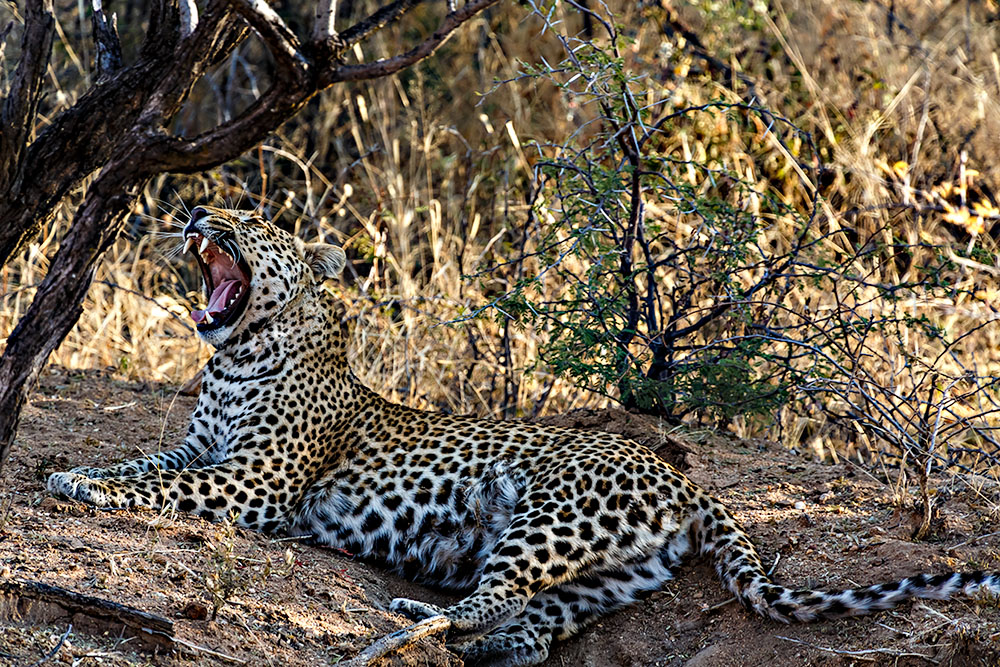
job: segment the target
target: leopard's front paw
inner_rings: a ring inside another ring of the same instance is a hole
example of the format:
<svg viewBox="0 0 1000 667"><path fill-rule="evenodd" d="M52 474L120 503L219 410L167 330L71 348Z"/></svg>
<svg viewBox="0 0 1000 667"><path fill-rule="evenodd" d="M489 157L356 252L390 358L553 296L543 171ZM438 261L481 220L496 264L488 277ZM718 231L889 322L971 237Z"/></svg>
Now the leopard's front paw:
<svg viewBox="0 0 1000 667"><path fill-rule="evenodd" d="M442 607L405 598L397 598L390 601L389 610L398 613L416 621L424 620L433 616L444 615L444 610Z"/></svg>
<svg viewBox="0 0 1000 667"><path fill-rule="evenodd" d="M107 495L101 489L97 488L95 484L90 478L75 472L52 473L47 480L47 488L49 492L98 506L109 506Z"/></svg>

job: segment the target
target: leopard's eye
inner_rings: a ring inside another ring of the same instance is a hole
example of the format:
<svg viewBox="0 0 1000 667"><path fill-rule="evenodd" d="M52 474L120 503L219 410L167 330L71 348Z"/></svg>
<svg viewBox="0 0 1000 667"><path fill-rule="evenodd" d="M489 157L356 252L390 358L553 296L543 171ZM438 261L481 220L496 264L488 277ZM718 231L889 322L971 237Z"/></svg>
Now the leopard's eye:
<svg viewBox="0 0 1000 667"><path fill-rule="evenodd" d="M242 223L248 225L265 226L268 221L260 215L251 211L245 211L240 214L239 218Z"/></svg>

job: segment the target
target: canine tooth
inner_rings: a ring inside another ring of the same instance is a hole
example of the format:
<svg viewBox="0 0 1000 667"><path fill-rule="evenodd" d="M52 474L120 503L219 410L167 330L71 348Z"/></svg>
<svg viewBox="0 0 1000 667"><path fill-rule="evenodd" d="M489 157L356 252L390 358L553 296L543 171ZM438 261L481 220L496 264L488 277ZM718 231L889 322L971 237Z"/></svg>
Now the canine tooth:
<svg viewBox="0 0 1000 667"><path fill-rule="evenodd" d="M192 235L185 241L183 253L188 253L195 242L195 239Z"/></svg>
<svg viewBox="0 0 1000 667"><path fill-rule="evenodd" d="M209 241L208 237L203 237L200 245L199 252L203 254L208 247L209 243Z"/></svg>
<svg viewBox="0 0 1000 667"><path fill-rule="evenodd" d="M211 324L213 323L213 319L210 313L206 312L205 315L205 319L207 323Z"/></svg>

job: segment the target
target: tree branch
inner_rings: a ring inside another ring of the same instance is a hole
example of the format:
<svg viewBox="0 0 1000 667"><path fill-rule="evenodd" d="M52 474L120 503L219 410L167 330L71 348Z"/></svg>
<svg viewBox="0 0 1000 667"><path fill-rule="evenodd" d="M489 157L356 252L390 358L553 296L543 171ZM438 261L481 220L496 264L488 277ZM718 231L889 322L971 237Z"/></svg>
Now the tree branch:
<svg viewBox="0 0 1000 667"><path fill-rule="evenodd" d="M756 103L761 99L758 94L755 82L749 77L742 73L735 70L724 62L714 57L702 41L697 33L682 21L675 9L667 5L666 8L667 16L662 25L662 31L669 39L679 34L684 40L685 46L697 57L704 61L709 68L719 73L729 80L729 85L735 90L737 81L742 82L747 88L747 92L741 97L751 103Z"/></svg>
<svg viewBox="0 0 1000 667"><path fill-rule="evenodd" d="M326 43L330 41L336 41L338 37L335 26L335 22L337 10L337 0L321 0L317 3L315 15L315 21L312 34L312 41L315 43Z"/></svg>
<svg viewBox="0 0 1000 667"><path fill-rule="evenodd" d="M132 158L135 153L129 142L141 140L137 135L125 139L126 143L89 187L86 198L76 213L73 224L64 238L30 306L9 337L5 351L0 360L0 464L4 460L13 442L23 406L47 359L76 323L83 309L82 302L92 282L96 266L109 246L115 241L139 192L149 179L136 174Z"/></svg>
<svg viewBox="0 0 1000 667"><path fill-rule="evenodd" d="M237 44L244 39L249 30L247 23L233 19L238 10L230 0L207 0L204 20L200 20L197 38L188 40L177 39L171 58L171 67L167 68L152 90L147 94L136 123L155 136L180 109L194 84L222 57L228 55ZM182 24L178 32L184 32Z"/></svg>
<svg viewBox="0 0 1000 667"><path fill-rule="evenodd" d="M143 155L144 165L152 173L167 171L179 173L196 173L233 158L250 149L299 109L318 91L340 81L369 79L389 75L412 65L433 54L457 28L481 11L500 0L474 0L457 11L446 16L437 30L421 44L402 55L362 65L339 65L316 74L299 51L298 41L280 18L261 0L234 0L234 5L268 44L285 54L279 63L285 65L285 71L276 75L274 84L240 116L192 139L185 139L160 133L149 138ZM399 0L400 4L422 0Z"/></svg>
<svg viewBox="0 0 1000 667"><path fill-rule="evenodd" d="M109 20L102 7L102 0L92 0L92 7L93 11L91 19L95 45L96 49L95 60L98 81L104 81L122 68L123 60L121 45L117 29L117 19L116 14L112 14Z"/></svg>
<svg viewBox="0 0 1000 667"><path fill-rule="evenodd" d="M180 34L183 40L193 34L199 23L199 15L197 6L194 0L179 0Z"/></svg>
<svg viewBox="0 0 1000 667"><path fill-rule="evenodd" d="M41 82L46 72L50 55L55 23L52 0L26 0L25 26L21 42L21 55L10 85L9 91L0 108L0 192L7 192L22 175L23 156L28 139L33 131Z"/></svg>
<svg viewBox="0 0 1000 667"><path fill-rule="evenodd" d="M390 75L411 66L433 54L451 35L457 28L481 11L497 3L500 0L472 0L456 11L448 14L434 33L422 43L405 53L397 56L359 65L341 65L320 74L320 88L324 88L336 82L366 80Z"/></svg>
<svg viewBox="0 0 1000 667"><path fill-rule="evenodd" d="M161 133L149 139L144 154L145 166L153 173L167 171L177 173L196 173L236 157L250 149L305 104L311 94L292 86L286 86L279 76L273 85L245 111L235 119L199 136L189 140Z"/></svg>
<svg viewBox="0 0 1000 667"><path fill-rule="evenodd" d="M267 4L266 0L233 0L232 5L236 10L251 26L265 42L278 62L279 66L289 71L282 73L294 75L298 78L304 74L309 65L307 59L302 55L300 42L294 33L274 10Z"/></svg>
<svg viewBox="0 0 1000 667"><path fill-rule="evenodd" d="M411 9L421 4L425 0L395 0L394 2L381 8L366 18L360 21L343 32L340 36L343 42L347 46L363 41L372 34L390 23L395 21Z"/></svg>
<svg viewBox="0 0 1000 667"><path fill-rule="evenodd" d="M368 667L390 653L411 646L420 640L431 635L447 631L452 623L444 616L433 616L384 636L373 643L353 658L341 664L345 667Z"/></svg>
<svg viewBox="0 0 1000 667"><path fill-rule="evenodd" d="M229 53L248 30L245 23L233 20L233 13L225 0L209 0L198 38L180 45L177 23L159 19L155 11L150 19L150 27L136 63L122 69L100 85L90 87L73 106L59 113L24 150L15 177L4 183L6 172L0 171L0 266L23 249L25 245L51 217L56 206L71 189L105 163L128 134L134 130L141 113L145 126L143 132L155 133L166 114L177 108L197 78L224 53ZM7 133L31 124L10 123L0 123L0 135L6 140ZM0 148L0 164L11 158L11 152Z"/></svg>

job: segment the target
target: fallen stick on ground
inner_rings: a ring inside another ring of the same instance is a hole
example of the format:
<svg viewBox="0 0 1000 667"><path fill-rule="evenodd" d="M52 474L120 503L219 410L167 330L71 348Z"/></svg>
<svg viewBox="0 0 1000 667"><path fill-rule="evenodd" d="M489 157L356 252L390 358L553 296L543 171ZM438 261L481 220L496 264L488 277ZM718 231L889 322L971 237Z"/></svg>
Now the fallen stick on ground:
<svg viewBox="0 0 1000 667"><path fill-rule="evenodd" d="M21 580L0 582L0 621L26 622L39 624L70 623L80 632L99 635L107 632L137 638L147 650L169 652L175 649L174 626L171 620L103 599L38 582Z"/></svg>
<svg viewBox="0 0 1000 667"><path fill-rule="evenodd" d="M391 652L405 648L430 635L446 631L450 626L450 621L444 616L439 615L428 618L382 637L363 650L354 658L338 664L342 667L367 667L375 661Z"/></svg>

